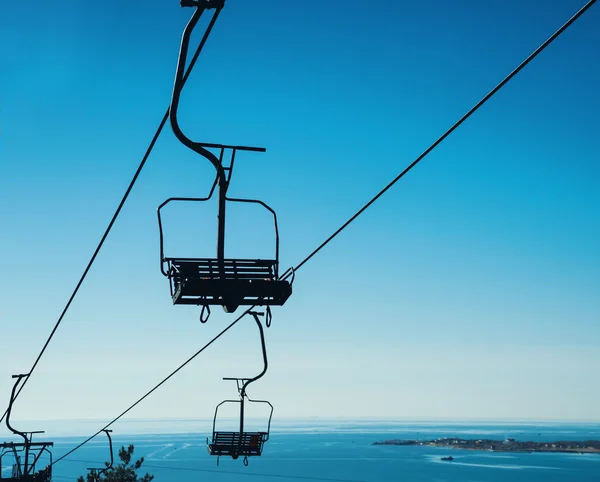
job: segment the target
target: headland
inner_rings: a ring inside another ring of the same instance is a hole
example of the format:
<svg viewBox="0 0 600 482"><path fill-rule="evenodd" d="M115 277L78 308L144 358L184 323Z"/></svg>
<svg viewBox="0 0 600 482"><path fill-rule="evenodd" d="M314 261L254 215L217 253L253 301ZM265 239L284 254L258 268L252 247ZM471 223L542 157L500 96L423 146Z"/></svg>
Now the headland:
<svg viewBox="0 0 600 482"><path fill-rule="evenodd" d="M481 439L439 438L432 440L391 440L376 442L372 445L420 446L437 447L471 450L478 450L504 452L552 452L575 453L596 453L600 454L600 440L572 441L539 442L527 441L518 441L512 438L503 440Z"/></svg>

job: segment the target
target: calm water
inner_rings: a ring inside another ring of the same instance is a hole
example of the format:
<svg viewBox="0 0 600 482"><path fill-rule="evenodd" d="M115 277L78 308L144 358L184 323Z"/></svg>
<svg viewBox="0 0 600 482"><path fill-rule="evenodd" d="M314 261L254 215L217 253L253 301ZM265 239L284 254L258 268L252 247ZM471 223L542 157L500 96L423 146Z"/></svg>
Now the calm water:
<svg viewBox="0 0 600 482"><path fill-rule="evenodd" d="M478 425L474 426L443 424L343 424L339 423L312 427L298 425L274 430L261 458L250 458L249 467L244 467L241 460L222 458L217 468L216 458L208 455L205 444L206 434L114 435L115 446L132 443L136 446L135 455L145 457L144 469L155 475L156 482L270 480L417 481L462 482L489 481L600 482L600 454L517 454L465 451L420 447L373 446L374 441L396 438L415 438L428 439L445 436L457 436L463 438L515 438L519 440L569 440L600 439L600 425ZM100 437L54 466L55 482L74 480L89 467L101 465L107 458L106 440ZM55 439L55 459L78 443L82 438ZM444 462L439 459L447 454L455 458L454 462Z"/></svg>

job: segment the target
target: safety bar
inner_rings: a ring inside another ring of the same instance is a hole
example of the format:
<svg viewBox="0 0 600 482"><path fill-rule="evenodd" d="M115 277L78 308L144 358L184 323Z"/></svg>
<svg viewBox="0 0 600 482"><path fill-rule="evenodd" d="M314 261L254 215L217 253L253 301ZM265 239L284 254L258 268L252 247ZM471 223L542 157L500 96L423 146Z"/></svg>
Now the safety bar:
<svg viewBox="0 0 600 482"><path fill-rule="evenodd" d="M267 433L270 434L270 427L274 408L272 404L268 401L264 400L257 400L251 399L247 396L247 401L254 403L263 403L269 405L270 409L270 414L268 420L267 429ZM219 408L226 403L241 403L241 400L225 400L220 403L216 406L213 422L213 434L215 433L216 423ZM264 440L268 440L268 438Z"/></svg>
<svg viewBox="0 0 600 482"><path fill-rule="evenodd" d="M265 400L257 400L251 399L247 397L248 401L252 403L264 403L269 405L270 409L270 413L268 421L267 432L267 436L264 441L267 441L270 435L270 426L271 424L274 407L273 406L269 401Z"/></svg>
<svg viewBox="0 0 600 482"><path fill-rule="evenodd" d="M279 234L278 227L277 216L274 210L268 205L262 201L258 200L251 199L237 198L231 198L227 197L226 200L232 202L247 203L258 204L262 206L269 211L273 215L275 234L276 238L275 243L275 259L276 263L275 268L275 278L278 279L279 263Z"/></svg>
<svg viewBox="0 0 600 482"><path fill-rule="evenodd" d="M163 202L157 209L158 222L159 226L160 259L161 271L164 276L169 277L169 274L165 271L164 266L164 237L163 233L161 213L161 209L168 204L173 201L190 201L201 202L208 201L211 196L208 197L200 198L172 197ZM212 190L211 193L212 196Z"/></svg>
<svg viewBox="0 0 600 482"><path fill-rule="evenodd" d="M210 195L204 198L172 197L163 202L157 209L157 213L159 228L160 258L161 272L165 277L169 277L169 273L165 270L164 241L163 227L162 223L161 212L162 208L174 201L206 202L212 197L212 190ZM275 258L276 264L274 268L275 270L275 278L278 278L279 258L279 236L277 216L274 210L265 203L259 200L236 198L226 198L227 201L235 202L259 204L269 211L273 215L273 219L276 239L275 242Z"/></svg>

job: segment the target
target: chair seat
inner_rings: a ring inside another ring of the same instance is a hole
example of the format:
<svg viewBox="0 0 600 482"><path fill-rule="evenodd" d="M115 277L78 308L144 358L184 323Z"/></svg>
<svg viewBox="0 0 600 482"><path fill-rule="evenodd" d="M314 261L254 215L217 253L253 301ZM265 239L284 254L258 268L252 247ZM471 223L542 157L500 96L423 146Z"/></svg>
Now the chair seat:
<svg viewBox="0 0 600 482"><path fill-rule="evenodd" d="M169 273L173 284L172 297L174 304L195 305L220 305L228 307L233 311L240 305L283 305L291 295L292 289L288 281L278 280L276 276L276 268L277 262L273 260L257 260L225 259L221 268L217 259L180 259L166 258L169 265Z"/></svg>
<svg viewBox="0 0 600 482"><path fill-rule="evenodd" d="M225 456L231 456L235 458L239 456L261 456L263 445L269 435L265 432L243 432L241 435L240 432L214 432L212 442L207 444L210 455Z"/></svg>

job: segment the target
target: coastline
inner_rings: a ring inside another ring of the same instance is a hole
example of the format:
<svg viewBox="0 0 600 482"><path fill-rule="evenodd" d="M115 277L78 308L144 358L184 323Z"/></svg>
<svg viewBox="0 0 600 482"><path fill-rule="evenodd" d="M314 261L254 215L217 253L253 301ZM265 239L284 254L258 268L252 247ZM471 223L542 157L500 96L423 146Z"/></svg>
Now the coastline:
<svg viewBox="0 0 600 482"><path fill-rule="evenodd" d="M536 452L559 453L571 453L580 454L589 453L600 454L600 440L570 441L539 442L527 441L522 442L511 438L504 440L478 439L444 438L440 438L432 440L389 440L372 443L376 445L417 446L447 448L462 450L470 450L496 452L510 452L531 453Z"/></svg>

